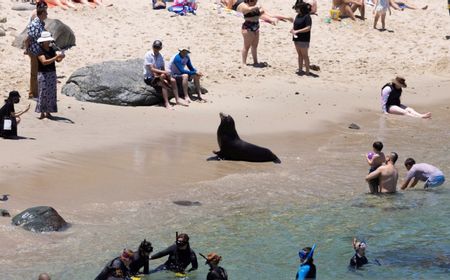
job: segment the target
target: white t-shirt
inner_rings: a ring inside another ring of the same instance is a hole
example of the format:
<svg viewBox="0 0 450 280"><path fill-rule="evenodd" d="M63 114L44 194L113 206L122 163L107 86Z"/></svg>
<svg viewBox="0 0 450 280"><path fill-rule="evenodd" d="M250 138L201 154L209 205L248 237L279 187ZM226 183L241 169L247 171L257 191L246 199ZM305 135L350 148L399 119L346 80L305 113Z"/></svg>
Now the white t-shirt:
<svg viewBox="0 0 450 280"><path fill-rule="evenodd" d="M144 70L143 75L144 73L144 78L152 78L155 76L154 75L147 66L152 65L154 66L152 67L162 70L166 69L165 68L165 64L163 56L160 52L155 56L156 55L152 51L148 51L145 55L144 60L144 64L143 68Z"/></svg>

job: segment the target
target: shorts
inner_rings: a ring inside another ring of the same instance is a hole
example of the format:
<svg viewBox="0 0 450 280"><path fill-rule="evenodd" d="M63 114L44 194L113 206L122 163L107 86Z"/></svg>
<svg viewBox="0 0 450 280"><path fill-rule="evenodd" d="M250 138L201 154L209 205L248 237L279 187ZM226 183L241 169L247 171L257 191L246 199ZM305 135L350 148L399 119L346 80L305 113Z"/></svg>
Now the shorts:
<svg viewBox="0 0 450 280"><path fill-rule="evenodd" d="M144 78L144 82L148 85L152 86L156 91L158 94L162 94L162 87L158 85L158 83L159 79L156 79L152 77L148 78Z"/></svg>
<svg viewBox="0 0 450 280"><path fill-rule="evenodd" d="M310 42L296 41L294 41L295 46L301 48L309 48L310 44Z"/></svg>
<svg viewBox="0 0 450 280"><path fill-rule="evenodd" d="M427 181L425 183L424 188L433 187L437 187L441 185L445 182L445 177L442 175L436 175L438 176L433 176L429 177Z"/></svg>

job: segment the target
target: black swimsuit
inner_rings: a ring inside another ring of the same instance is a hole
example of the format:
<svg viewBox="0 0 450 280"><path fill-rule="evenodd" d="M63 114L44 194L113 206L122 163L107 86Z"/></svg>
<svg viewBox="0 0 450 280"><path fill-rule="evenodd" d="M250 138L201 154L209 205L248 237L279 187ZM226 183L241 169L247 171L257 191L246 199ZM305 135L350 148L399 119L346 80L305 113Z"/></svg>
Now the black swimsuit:
<svg viewBox="0 0 450 280"><path fill-rule="evenodd" d="M249 21L247 20L243 23L242 28L242 29L246 29L246 30L254 32L258 31L260 27L259 20L257 21ZM244 14L244 19L254 17L260 16L261 14L262 13L258 10L254 10L246 14Z"/></svg>
<svg viewBox="0 0 450 280"><path fill-rule="evenodd" d="M238 6L242 3L244 3L244 0L237 0L236 2L232 7L233 10L237 11Z"/></svg>

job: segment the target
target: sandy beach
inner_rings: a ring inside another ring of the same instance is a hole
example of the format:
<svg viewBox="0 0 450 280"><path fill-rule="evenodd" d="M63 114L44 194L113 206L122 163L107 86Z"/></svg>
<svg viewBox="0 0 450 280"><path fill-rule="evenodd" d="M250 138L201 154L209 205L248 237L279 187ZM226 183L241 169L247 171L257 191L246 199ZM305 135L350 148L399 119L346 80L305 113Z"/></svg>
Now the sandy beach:
<svg viewBox="0 0 450 280"><path fill-rule="evenodd" d="M0 0L0 17L6 17L8 22L2 23L7 35L0 38L0 96L6 96L10 90L18 90L23 97L16 110L31 104L31 110L23 116L19 129L20 140L0 140L0 194L11 193L8 208L13 216L28 207L42 204L53 206L77 222L81 222L91 209L95 220L105 213L98 209L128 201L146 201L151 198L156 204L173 199L184 199L178 193L189 185L218 179L247 170L254 172L283 172L283 166L259 165L239 163L211 164L205 161L217 148L216 131L220 122L219 111L234 116L240 137L280 152L282 160L294 161L289 155L303 152L308 159L328 139L342 133L350 123L367 124L381 117L380 88L398 74L406 77L408 87L402 96L402 102L422 112L436 112L431 120L407 120L416 127L432 125L435 119L448 118L450 78L450 43L444 37L450 34L450 17L443 1L428 1L428 10L395 11L386 19L388 32L373 30L372 7L366 9L366 21L348 19L325 23L331 1L318 1L318 16L313 16L312 38L310 52L311 63L321 66L317 78L296 76L297 58L290 33L292 23L280 22L275 26L262 22L258 52L260 61L267 62L270 67L258 68L241 65L242 36L240 30L243 19L224 10L219 14L213 1L200 0L197 15L172 17L166 10L152 10L149 0L116 1L104 0L104 5L94 9L79 6L78 10L49 9L49 18L59 19L72 28L76 36L76 46L67 51L65 60L57 65L58 83L58 115L74 123L38 119L34 110L36 101L26 99L29 81L29 58L20 50L11 46L15 36L26 27L30 12L10 10L15 1ZM209 90L205 96L207 103L193 103L188 107L176 106L173 112L159 106L147 107L123 107L82 102L60 94L62 86L77 68L104 61L142 58L156 38L162 40L164 47L162 51L167 61L182 46L190 46L193 65L204 73L201 84ZM8 242L7 255L13 255L27 235L22 233L16 238L7 236L9 221L3 218L0 222L5 229L0 235L2 246ZM295 16L291 1L277 0L263 0L262 5L274 13ZM96 177L107 178L109 173L133 170L136 165L136 173L124 174L97 184ZM387 123L399 123L402 117L387 116ZM202 194L206 197L219 194L217 188ZM306 188L296 191L310 194ZM37 242L37 236L27 243ZM9 264L4 258L0 263Z"/></svg>

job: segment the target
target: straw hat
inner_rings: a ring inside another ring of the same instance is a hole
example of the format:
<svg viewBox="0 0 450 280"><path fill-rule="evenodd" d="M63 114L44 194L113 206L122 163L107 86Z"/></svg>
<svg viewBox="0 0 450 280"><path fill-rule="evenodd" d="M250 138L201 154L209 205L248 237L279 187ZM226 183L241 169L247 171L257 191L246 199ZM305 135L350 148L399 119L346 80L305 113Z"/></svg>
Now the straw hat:
<svg viewBox="0 0 450 280"><path fill-rule="evenodd" d="M392 83L396 84L397 86L402 88L406 88L407 86L405 82L405 78L404 78L401 76L396 76L396 78L392 80Z"/></svg>
<svg viewBox="0 0 450 280"><path fill-rule="evenodd" d="M54 41L54 38L53 38L51 33L47 31L43 31L41 34L40 38L36 41L39 43L40 43L48 41Z"/></svg>

